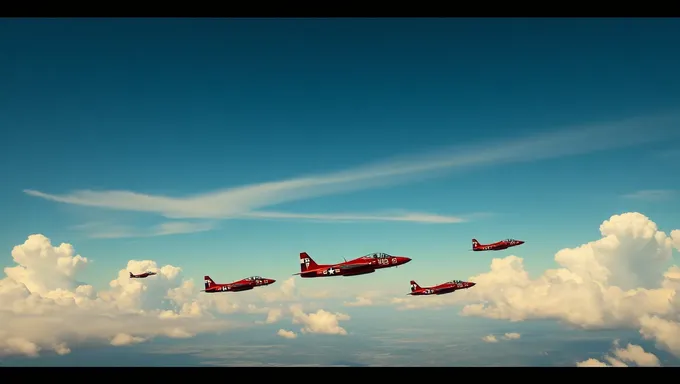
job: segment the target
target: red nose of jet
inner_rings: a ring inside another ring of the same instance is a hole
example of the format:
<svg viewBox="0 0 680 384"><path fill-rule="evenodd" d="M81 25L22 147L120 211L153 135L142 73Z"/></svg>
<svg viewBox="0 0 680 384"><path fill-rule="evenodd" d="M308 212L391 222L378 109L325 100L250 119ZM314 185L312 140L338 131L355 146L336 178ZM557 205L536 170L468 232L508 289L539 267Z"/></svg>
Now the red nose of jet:
<svg viewBox="0 0 680 384"><path fill-rule="evenodd" d="M398 257L398 265L405 264L411 261L411 258L405 257Z"/></svg>
<svg viewBox="0 0 680 384"><path fill-rule="evenodd" d="M267 279L267 284L272 284L276 282L276 280L272 279Z"/></svg>
<svg viewBox="0 0 680 384"><path fill-rule="evenodd" d="M516 242L520 245L524 244L526 242L519 240Z"/></svg>
<svg viewBox="0 0 680 384"><path fill-rule="evenodd" d="M471 287L472 287L476 285L476 283L472 282L468 283L470 288Z"/></svg>

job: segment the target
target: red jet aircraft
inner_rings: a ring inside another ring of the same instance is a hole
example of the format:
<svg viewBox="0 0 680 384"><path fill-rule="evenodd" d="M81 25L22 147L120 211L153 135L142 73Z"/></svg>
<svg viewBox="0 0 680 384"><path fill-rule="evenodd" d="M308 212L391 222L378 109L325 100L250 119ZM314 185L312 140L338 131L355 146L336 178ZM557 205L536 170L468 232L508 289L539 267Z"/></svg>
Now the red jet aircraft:
<svg viewBox="0 0 680 384"><path fill-rule="evenodd" d="M130 272L129 271L130 278L145 278L149 276L152 276L158 274L155 272L145 272L141 274L136 275Z"/></svg>
<svg viewBox="0 0 680 384"><path fill-rule="evenodd" d="M239 292L253 289L253 288L272 284L277 281L273 279L263 278L259 276L253 276L235 282L224 284L217 284L208 276L204 276L205 289L201 292L211 293L224 292Z"/></svg>
<svg viewBox="0 0 680 384"><path fill-rule="evenodd" d="M411 292L407 295L414 295L412 296L423 295L440 295L454 292L457 290L470 288L476 285L475 283L471 282L466 282L458 280L455 280L441 284L435 286L422 288L413 280L410 282L411 286Z"/></svg>
<svg viewBox="0 0 680 384"><path fill-rule="evenodd" d="M524 244L524 241L517 240L513 239L508 239L497 242L490 244L480 244L477 239L472 239L472 251L493 251L504 250L508 248Z"/></svg>
<svg viewBox="0 0 680 384"><path fill-rule="evenodd" d="M300 254L300 260L301 272L293 275L300 275L304 278L326 277L337 276L353 276L373 273L377 269L399 266L411 262L411 258L400 256L394 256L384 253L374 253L351 260L335 264L326 264L320 265L315 262L305 251Z"/></svg>

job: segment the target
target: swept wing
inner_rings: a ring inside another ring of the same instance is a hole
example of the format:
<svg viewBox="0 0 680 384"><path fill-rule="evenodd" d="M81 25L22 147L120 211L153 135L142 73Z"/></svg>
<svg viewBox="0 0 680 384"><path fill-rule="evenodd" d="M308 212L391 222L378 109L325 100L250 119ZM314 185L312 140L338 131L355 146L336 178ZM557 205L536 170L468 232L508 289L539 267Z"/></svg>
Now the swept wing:
<svg viewBox="0 0 680 384"><path fill-rule="evenodd" d="M303 272L296 273L293 275L300 275L303 273L307 274L308 273L313 273L313 272L326 270L330 268L336 269L340 269L341 271L345 271L355 269L372 265L371 262L363 262L361 263L345 264L326 266Z"/></svg>

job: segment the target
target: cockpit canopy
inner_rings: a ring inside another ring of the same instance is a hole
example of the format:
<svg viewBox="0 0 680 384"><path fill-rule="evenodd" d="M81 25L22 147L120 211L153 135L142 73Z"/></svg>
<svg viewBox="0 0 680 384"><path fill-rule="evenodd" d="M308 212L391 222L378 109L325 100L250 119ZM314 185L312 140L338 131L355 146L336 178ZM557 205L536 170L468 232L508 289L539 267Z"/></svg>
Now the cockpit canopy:
<svg viewBox="0 0 680 384"><path fill-rule="evenodd" d="M463 283L463 281L459 280L453 280L448 283L456 284Z"/></svg>
<svg viewBox="0 0 680 384"><path fill-rule="evenodd" d="M509 238L503 241L507 242L515 242L516 240Z"/></svg>
<svg viewBox="0 0 680 384"><path fill-rule="evenodd" d="M364 258L379 259L392 257L392 256L386 253L382 253L376 252L378 253L372 253L368 255L364 256Z"/></svg>
<svg viewBox="0 0 680 384"><path fill-rule="evenodd" d="M263 278L259 276L252 276L245 279L245 280L249 281L256 280L263 280Z"/></svg>

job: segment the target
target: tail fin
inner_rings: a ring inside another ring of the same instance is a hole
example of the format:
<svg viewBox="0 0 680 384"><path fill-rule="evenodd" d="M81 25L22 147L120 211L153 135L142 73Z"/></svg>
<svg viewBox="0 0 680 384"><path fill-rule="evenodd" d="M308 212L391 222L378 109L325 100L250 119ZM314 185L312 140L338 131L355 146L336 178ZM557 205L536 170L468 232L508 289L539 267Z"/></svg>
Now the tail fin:
<svg viewBox="0 0 680 384"><path fill-rule="evenodd" d="M478 246L479 248L480 242L479 244L478 240L473 238L472 241L473 250L474 248L475 250Z"/></svg>
<svg viewBox="0 0 680 384"><path fill-rule="evenodd" d="M208 276L204 276L204 285L206 290L215 285L217 284Z"/></svg>
<svg viewBox="0 0 680 384"><path fill-rule="evenodd" d="M417 281L411 280L410 282L411 286L411 290L412 292L418 289L422 289L421 288L416 282Z"/></svg>
<svg viewBox="0 0 680 384"><path fill-rule="evenodd" d="M300 264L301 272L304 272L311 269L315 269L319 266L318 265L306 252L302 252L301 254L300 252Z"/></svg>
<svg viewBox="0 0 680 384"><path fill-rule="evenodd" d="M129 272L129 277L131 278L135 276L131 273L133 272Z"/></svg>

